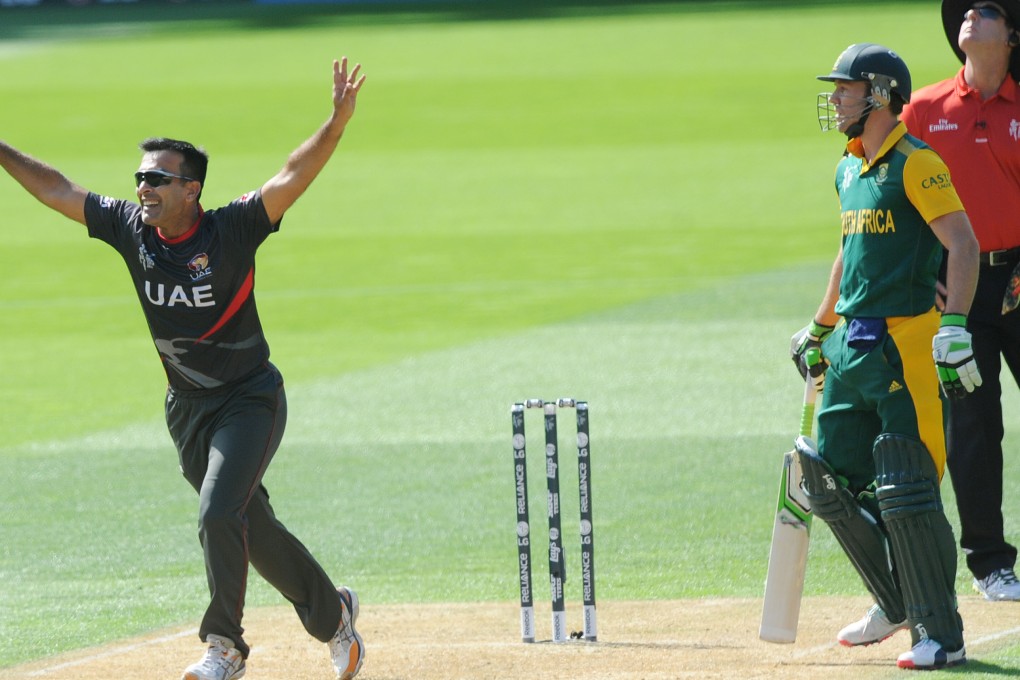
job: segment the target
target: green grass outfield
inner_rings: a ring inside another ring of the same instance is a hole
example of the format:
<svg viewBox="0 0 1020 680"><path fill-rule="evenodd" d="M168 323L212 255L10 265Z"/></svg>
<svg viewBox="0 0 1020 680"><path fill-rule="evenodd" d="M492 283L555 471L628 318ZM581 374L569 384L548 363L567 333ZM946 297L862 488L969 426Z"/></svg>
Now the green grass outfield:
<svg viewBox="0 0 1020 680"><path fill-rule="evenodd" d="M610 600L761 596L780 456L795 432L800 388L786 356L788 338L816 308L838 240L831 177L842 139L817 130L814 80L851 41L882 41L902 53L919 85L950 74L958 65L943 38L936 3L794 3L779 9L723 2L642 4L489 11L487 3L391 12L333 8L253 8L235 4L173 6L144 21L141 7L0 11L0 137L101 193L130 198L139 140L150 135L177 136L206 146L212 159L203 203L213 208L263 183L328 114L331 59L345 53L363 64L368 81L339 154L260 251L258 297L274 358L287 378L292 422L266 481L279 514L339 581L355 586L364 602L513 601L517 596L509 404L524 397L578 396L590 401L599 598ZM86 239L83 228L47 211L2 176L3 237L0 252L0 462L5 473L0 508L0 667L198 619L206 603L204 571L195 534L196 499L182 478L161 418L163 376L122 265L110 247ZM807 594L859 594L863 590L827 531L814 532ZM563 480L571 601L578 601L574 476L566 456ZM276 592L254 578L248 606L282 603ZM981 659L1020 672L1020 648L1013 646ZM1017 541L1020 498L1008 498L1007 531ZM536 597L543 597L543 545L534 545ZM543 481L532 464L532 497L541 511ZM534 452L541 423L533 413L528 422ZM1019 434L1015 418L1006 424L1014 448ZM1011 455L1009 480L1020 473Z"/></svg>

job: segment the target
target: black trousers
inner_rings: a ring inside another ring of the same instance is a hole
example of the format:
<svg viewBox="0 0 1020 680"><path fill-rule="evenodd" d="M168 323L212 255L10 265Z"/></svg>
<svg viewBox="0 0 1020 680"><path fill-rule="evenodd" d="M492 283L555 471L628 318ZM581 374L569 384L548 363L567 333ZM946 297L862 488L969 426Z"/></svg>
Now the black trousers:
<svg viewBox="0 0 1020 680"><path fill-rule="evenodd" d="M1002 515L1003 481L1003 457L1002 442L1004 434L1000 376L1003 359L1017 385L1020 386L1020 308L1004 316L1001 312L1002 299L1013 269L1020 257L1015 255L1006 264L998 266L981 265L977 290L968 320L968 330L972 333L974 354L982 377L982 385L966 397L950 404L947 437L948 458L947 462L960 516L961 528L960 544L965 554L968 567L976 578L983 578L999 568L1013 568L1018 550L1005 540Z"/></svg>
<svg viewBox="0 0 1020 680"><path fill-rule="evenodd" d="M276 518L262 479L280 443L285 428L287 409L282 376L271 364L235 384L195 393L167 391L166 416L169 429L178 450L182 473L199 495L198 535L204 552L211 601L200 626L199 635L203 642L210 633L230 638L246 658L250 649L243 639L242 620L249 564L291 603L309 634L325 643L333 637L341 621L341 603L332 581L303 544Z"/></svg>

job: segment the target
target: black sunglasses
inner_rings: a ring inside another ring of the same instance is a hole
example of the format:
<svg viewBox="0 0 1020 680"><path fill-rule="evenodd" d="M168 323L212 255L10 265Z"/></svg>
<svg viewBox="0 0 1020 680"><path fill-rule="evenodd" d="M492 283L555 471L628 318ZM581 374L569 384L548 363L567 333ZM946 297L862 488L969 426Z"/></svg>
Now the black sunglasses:
<svg viewBox="0 0 1020 680"><path fill-rule="evenodd" d="M972 9L978 13L982 18L989 19L1005 18L1003 12L996 8L991 6L983 6L979 7L972 7Z"/></svg>
<svg viewBox="0 0 1020 680"><path fill-rule="evenodd" d="M140 186L143 181L151 186L156 187L167 185L171 183L175 179L181 179L187 181L198 181L192 178L167 172L162 170L151 170L149 171L137 171L134 175L136 187Z"/></svg>

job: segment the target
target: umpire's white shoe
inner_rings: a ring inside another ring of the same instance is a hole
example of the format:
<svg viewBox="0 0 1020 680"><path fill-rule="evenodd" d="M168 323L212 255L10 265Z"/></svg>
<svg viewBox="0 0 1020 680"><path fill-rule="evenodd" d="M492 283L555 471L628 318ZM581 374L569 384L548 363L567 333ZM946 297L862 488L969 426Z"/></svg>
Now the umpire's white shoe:
<svg viewBox="0 0 1020 680"><path fill-rule="evenodd" d="M232 640L211 633L206 639L209 646L203 659L187 668L184 673L181 680L237 680L245 675L245 661L240 652L236 649Z"/></svg>
<svg viewBox="0 0 1020 680"><path fill-rule="evenodd" d="M1012 568L1003 568L993 572L983 579L975 579L973 584L975 589L983 595L986 600L993 601L1020 601L1020 582Z"/></svg>
<svg viewBox="0 0 1020 680"><path fill-rule="evenodd" d="M946 652L939 643L930 639L923 639L908 652L902 654L898 657L897 666L900 668L916 670L935 670L960 665L966 663L966 655L964 646L955 652Z"/></svg>
<svg viewBox="0 0 1020 680"><path fill-rule="evenodd" d="M838 642L844 646L863 646L881 642L900 630L906 629L908 625L906 621L895 623L889 620L882 609L876 604L871 607L862 619L843 628L837 635Z"/></svg>
<svg viewBox="0 0 1020 680"><path fill-rule="evenodd" d="M342 604L341 621L338 629L329 644L332 662L338 678L342 680L349 680L355 677L360 670L365 656L364 644L362 639L355 629L355 623L359 609L358 599L354 591L346 587L337 588Z"/></svg>

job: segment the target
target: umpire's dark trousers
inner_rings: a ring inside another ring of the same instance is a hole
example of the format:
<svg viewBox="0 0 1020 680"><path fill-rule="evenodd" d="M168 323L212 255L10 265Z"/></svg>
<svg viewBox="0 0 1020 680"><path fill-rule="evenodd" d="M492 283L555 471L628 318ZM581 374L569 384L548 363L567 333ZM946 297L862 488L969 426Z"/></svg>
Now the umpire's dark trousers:
<svg viewBox="0 0 1020 680"><path fill-rule="evenodd" d="M1003 358L1016 383L1020 386L1020 309L1001 315L1002 299L1014 267L1020 259L1020 250L1011 252L1002 265L991 266L983 255L976 294L968 319L968 330L972 333L974 354L982 377L982 385L969 395L950 404L947 435L948 465L961 521L961 541L968 567L976 578L983 578L996 569L1013 567L1017 556L1017 549L1005 541L1002 508L1003 488L1003 459L1002 440L1004 435L1000 375Z"/></svg>
<svg viewBox="0 0 1020 680"><path fill-rule="evenodd" d="M249 563L293 605L308 633L323 642L330 641L341 621L341 603L333 583L311 554L276 518L261 480L281 441L285 427L287 411L282 375L270 363L264 368L229 386L192 392L168 390L166 402L167 424L178 450L181 468L186 479L199 494L199 537L204 553L211 600L198 632L203 642L210 633L226 637L247 657L249 649L243 639L242 619Z"/></svg>

